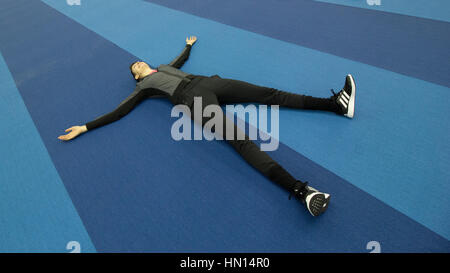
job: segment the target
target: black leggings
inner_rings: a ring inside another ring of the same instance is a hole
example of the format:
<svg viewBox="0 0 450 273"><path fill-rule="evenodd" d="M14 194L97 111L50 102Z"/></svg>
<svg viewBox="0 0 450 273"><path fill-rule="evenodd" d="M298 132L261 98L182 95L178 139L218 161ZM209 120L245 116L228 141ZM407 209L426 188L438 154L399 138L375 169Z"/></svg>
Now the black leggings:
<svg viewBox="0 0 450 273"><path fill-rule="evenodd" d="M202 112L207 105L219 105L239 103L256 103L301 109L323 110L337 113L338 109L337 105L329 98L318 98L286 92L271 88L256 85L242 81L230 79L224 79L217 76L212 77L203 77L193 86L186 87L186 96L202 97ZM297 180L265 152L260 149L244 132L239 132L245 135L245 140L238 140L236 134L240 129L233 123L234 129L234 136L233 140L228 140L225 136L226 122L232 122L222 111L224 124L222 127L224 131L215 133L220 133L247 162L271 180L277 183L292 192L294 186L298 187L300 182L300 187L305 184ZM211 117L202 117L202 127L208 121ZM194 118L194 108L192 104L191 109L192 118Z"/></svg>

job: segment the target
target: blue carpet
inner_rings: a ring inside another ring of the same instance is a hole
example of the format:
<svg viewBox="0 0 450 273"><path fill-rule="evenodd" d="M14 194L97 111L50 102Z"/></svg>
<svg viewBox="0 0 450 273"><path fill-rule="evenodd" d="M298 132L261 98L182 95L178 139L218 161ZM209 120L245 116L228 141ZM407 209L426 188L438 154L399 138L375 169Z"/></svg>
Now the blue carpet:
<svg viewBox="0 0 450 273"><path fill-rule="evenodd" d="M145 5L140 2L117 1L112 5L105 6L100 3L91 3L75 9L54 1L47 1L54 7L128 51L151 63L168 62L179 49L180 38L189 33L197 33L201 39L195 45L196 53L183 68L188 71L201 74L217 72L228 77L242 79L263 85L273 86L286 90L320 96L330 93L324 91L328 88L342 85L342 71L348 71L356 76L358 84L357 116L354 120L338 119L332 114L299 111L281 110L280 135L282 142L398 210L442 235L449 237L449 219L445 216L450 206L446 193L450 190L447 178L450 174L448 169L450 149L447 139L448 125L439 123L449 110L445 102L450 94L447 88L380 69L286 43L152 4ZM133 24L146 25L149 17L156 21L168 21L163 29L151 24L152 39L133 31ZM416 202L422 195L424 183L429 198ZM423 90L434 90L425 97L422 96ZM233 41L223 50L224 41ZM422 128L418 131L414 124L421 124ZM216 38L216 33L222 33L220 40ZM410 147L414 147L414 152L409 152ZM416 110L419 103L422 110Z"/></svg>
<svg viewBox="0 0 450 273"><path fill-rule="evenodd" d="M450 7L450 2L446 0L435 0L431 1L427 0L397 0L393 1L385 0L315 0L322 2L333 3L341 5L346 5L361 8L372 9L407 15L449 22L450 20L450 15L449 11Z"/></svg>
<svg viewBox="0 0 450 273"><path fill-rule="evenodd" d="M66 252L66 245L73 240L79 242L82 252L95 252L95 249L71 200L60 178L20 95L1 55L0 56L0 151L0 198L1 202L0 211L0 252Z"/></svg>
<svg viewBox="0 0 450 273"><path fill-rule="evenodd" d="M450 79L447 74L450 69L450 62L441 62L450 59L450 23L384 12L337 5L309 0L288 1L266 0L255 1L247 0L231 0L227 1L209 0L146 0L151 2L198 16L281 40L389 70L409 76L450 87Z"/></svg>
<svg viewBox="0 0 450 273"><path fill-rule="evenodd" d="M134 83L129 75L128 64L143 55L134 55L41 2L5 1L2 7L0 48L18 89L63 182L95 246L98 251L231 251L318 252L339 251L366 252L366 243L374 240L379 241L384 252L450 251L448 240L401 213L283 144L271 155L296 176L313 181L316 186L333 193L333 205L321 219L312 219L296 200L287 201L287 193L252 169L224 142L174 142L170 136L170 127L173 120L170 116L171 104L164 100L147 100L120 121L84 135L71 142L63 143L56 138L65 128L88 121L97 116L111 110L132 91ZM154 65L168 61L183 48L175 45L175 32L164 41L158 40L162 45L173 44L150 62ZM200 63L193 67L191 59L184 69L201 70ZM321 114L328 119L339 119L333 115ZM28 33L19 38L11 39L18 33ZM192 57L198 54L199 48L193 48ZM133 33L123 33L125 38ZM31 44L34 50L27 50Z"/></svg>

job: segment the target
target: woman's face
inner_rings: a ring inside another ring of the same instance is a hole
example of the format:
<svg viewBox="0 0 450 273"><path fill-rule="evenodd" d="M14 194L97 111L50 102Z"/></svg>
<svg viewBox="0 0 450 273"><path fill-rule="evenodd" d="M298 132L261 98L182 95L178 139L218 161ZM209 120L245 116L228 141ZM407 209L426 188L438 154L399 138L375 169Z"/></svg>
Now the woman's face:
<svg viewBox="0 0 450 273"><path fill-rule="evenodd" d="M147 63L138 61L140 62L138 62L134 63L132 67L132 71L135 76L135 77L140 75L144 73L145 71L150 69L149 65Z"/></svg>

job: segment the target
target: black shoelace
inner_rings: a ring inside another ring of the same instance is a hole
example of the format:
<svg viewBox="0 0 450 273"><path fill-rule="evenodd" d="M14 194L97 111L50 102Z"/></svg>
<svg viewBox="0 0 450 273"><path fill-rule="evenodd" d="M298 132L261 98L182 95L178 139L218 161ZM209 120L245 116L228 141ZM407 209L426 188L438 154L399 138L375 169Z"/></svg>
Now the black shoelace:
<svg viewBox="0 0 450 273"><path fill-rule="evenodd" d="M288 199L291 200L292 195L298 195L302 198L304 198L307 192L307 186L308 182L302 182L298 181L294 186L292 191L290 193Z"/></svg>
<svg viewBox="0 0 450 273"><path fill-rule="evenodd" d="M337 98L335 97L339 96L340 92L336 93L335 93L334 89L329 90L331 91L333 95L332 98Z"/></svg>

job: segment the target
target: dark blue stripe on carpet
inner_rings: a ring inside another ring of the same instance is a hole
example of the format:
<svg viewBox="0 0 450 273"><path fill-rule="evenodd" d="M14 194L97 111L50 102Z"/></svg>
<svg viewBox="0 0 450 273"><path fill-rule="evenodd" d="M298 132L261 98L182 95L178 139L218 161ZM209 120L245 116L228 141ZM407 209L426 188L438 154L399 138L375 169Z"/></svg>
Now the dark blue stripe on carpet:
<svg viewBox="0 0 450 273"><path fill-rule="evenodd" d="M133 90L133 81L129 75L128 64L137 58L39 1L9 0L0 5L0 49L10 69L18 88L55 165L88 232L98 251L257 251L292 252L315 251L319 252L336 251L366 252L366 244L370 241L379 241L383 252L412 251L449 251L449 244L447 240L357 188L284 145L271 155L295 175L304 179L314 181L314 185L333 193L333 202L327 213L318 219L311 218L296 200L287 200L287 192L270 182L250 167L224 142L174 142L170 136L170 128L174 119L170 118L171 104L164 100L147 100L120 121L88 133L70 142L62 143L56 138L68 126L80 124L112 109Z"/></svg>
<svg viewBox="0 0 450 273"><path fill-rule="evenodd" d="M214 0L145 0L151 2L206 18L271 37L378 67L427 81L450 87L450 79L449 75L450 67L450 23L391 13L344 6L308 0L287 1L267 0L254 1L250 0L230 0L226 1Z"/></svg>

